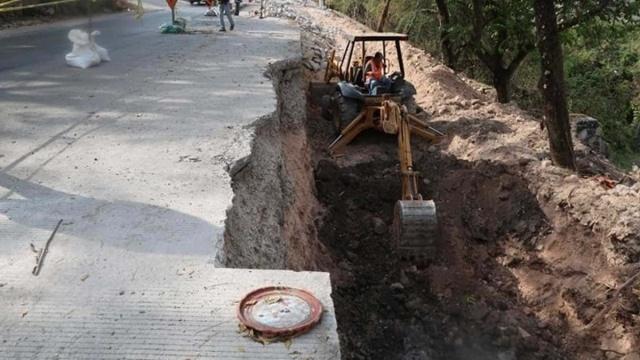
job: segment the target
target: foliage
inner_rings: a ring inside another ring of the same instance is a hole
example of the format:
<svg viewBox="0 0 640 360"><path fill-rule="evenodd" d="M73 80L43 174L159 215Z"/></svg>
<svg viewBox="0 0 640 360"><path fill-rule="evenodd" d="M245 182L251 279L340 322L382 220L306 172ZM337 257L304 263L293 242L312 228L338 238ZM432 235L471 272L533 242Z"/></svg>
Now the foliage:
<svg viewBox="0 0 640 360"><path fill-rule="evenodd" d="M367 4L372 4L372 3L377 5L380 1L371 1L363 0L365 1L342 0L333 0L328 4L332 7L355 19L357 19L362 22L368 25L372 24L370 21L372 17L375 13L367 11Z"/></svg>
<svg viewBox="0 0 640 360"><path fill-rule="evenodd" d="M640 122L640 30L626 24L597 22L585 27L579 27L565 34L565 62L570 112L587 114L599 120L602 125L605 138L612 146L612 154L614 161L625 167L629 167L633 159L640 160L640 156L633 154L640 152L639 140ZM536 91L539 74L538 55L534 53L521 67L515 79L516 93L516 100L523 107L531 110L540 108L541 104L539 96Z"/></svg>
<svg viewBox="0 0 640 360"><path fill-rule="evenodd" d="M637 50L640 46L640 31L624 25L613 25L600 23L588 29L581 29L571 34L568 40L566 65L568 77L567 85L571 93L570 99L572 111L588 114L600 120L606 140L611 144L616 158L629 158L634 151L640 151L637 134L640 123L639 109L640 101L640 54Z"/></svg>

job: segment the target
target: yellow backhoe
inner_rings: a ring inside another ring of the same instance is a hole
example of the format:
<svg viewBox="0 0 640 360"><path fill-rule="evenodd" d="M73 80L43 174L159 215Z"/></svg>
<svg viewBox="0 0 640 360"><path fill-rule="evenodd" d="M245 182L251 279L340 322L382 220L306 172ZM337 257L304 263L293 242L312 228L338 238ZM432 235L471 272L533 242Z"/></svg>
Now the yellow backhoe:
<svg viewBox="0 0 640 360"><path fill-rule="evenodd" d="M335 50L331 54L325 75L325 81L330 84L336 78L340 79L335 85L335 94L326 96L323 102L323 112L331 117L339 134L329 147L331 154L338 154L364 130L373 129L397 136L402 188L401 199L395 204L393 232L397 250L401 256L412 258L429 258L433 256L434 243L438 235L438 227L436 207L432 200L425 200L420 193L418 186L420 174L414 168L410 136L414 134L432 142L438 142L445 135L433 128L415 114L417 107L414 102L415 88L404 79L404 69L400 41L405 41L409 38L404 34L382 33L374 34L361 34L351 37L342 59L338 61L335 57ZM385 76L389 71L390 63L386 58L386 46L389 41L395 43L398 71L389 75L391 85L385 89L376 89L376 95L370 95L371 90L364 87L367 59L367 44L378 43L385 57ZM362 51L362 59L351 62L355 47L360 47Z"/></svg>

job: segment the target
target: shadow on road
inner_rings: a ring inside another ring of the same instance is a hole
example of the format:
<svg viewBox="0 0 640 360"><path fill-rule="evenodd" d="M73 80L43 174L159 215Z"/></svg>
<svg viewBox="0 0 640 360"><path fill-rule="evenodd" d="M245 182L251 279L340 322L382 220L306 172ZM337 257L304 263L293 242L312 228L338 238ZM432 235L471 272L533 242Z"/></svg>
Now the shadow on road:
<svg viewBox="0 0 640 360"><path fill-rule="evenodd" d="M9 189L15 195L11 198L0 200L0 213L8 217L11 221L27 227L51 231L59 219L64 219L64 223L58 232L78 238L99 242L102 246L121 247L131 251L183 255L209 255L214 253L214 245L217 234L221 233L222 229L196 217L170 209L148 204L130 201L110 201L63 192L30 182L5 173L0 173L0 186Z"/></svg>

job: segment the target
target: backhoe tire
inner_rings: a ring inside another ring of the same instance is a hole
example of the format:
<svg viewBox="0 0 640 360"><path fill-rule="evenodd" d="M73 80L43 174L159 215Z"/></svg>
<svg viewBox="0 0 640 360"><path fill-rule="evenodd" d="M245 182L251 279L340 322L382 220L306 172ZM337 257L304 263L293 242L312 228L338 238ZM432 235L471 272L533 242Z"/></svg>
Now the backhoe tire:
<svg viewBox="0 0 640 360"><path fill-rule="evenodd" d="M361 104L356 100L349 98L344 97L340 92L336 92L336 93L333 99L334 107L334 124L338 133L339 133L345 128L357 117L361 110Z"/></svg>

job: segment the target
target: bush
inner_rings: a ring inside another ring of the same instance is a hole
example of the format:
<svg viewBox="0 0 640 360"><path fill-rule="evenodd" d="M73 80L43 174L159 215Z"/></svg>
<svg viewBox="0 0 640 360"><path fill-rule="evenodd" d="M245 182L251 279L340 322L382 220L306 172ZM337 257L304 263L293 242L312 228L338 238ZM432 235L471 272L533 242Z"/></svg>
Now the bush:
<svg viewBox="0 0 640 360"><path fill-rule="evenodd" d="M640 101L640 56L638 52L640 45L640 31L623 26L602 24L589 30L577 31L569 36L566 54L567 84L570 95L570 107L572 111L588 114L596 118L601 122L605 138L612 147L614 160L626 167L630 165L629 161L639 157L640 147L638 143L638 126L640 122L639 109Z"/></svg>

